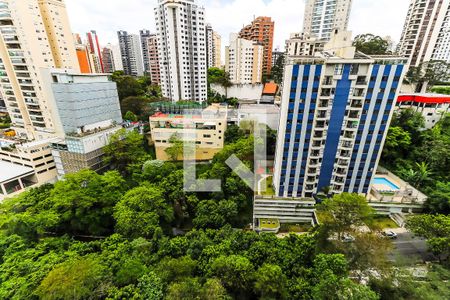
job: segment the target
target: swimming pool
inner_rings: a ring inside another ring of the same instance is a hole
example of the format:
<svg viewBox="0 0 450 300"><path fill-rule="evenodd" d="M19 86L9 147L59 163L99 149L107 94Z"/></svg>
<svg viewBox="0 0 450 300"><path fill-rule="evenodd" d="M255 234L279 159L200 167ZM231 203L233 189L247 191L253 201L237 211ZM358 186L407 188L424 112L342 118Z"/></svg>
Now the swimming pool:
<svg viewBox="0 0 450 300"><path fill-rule="evenodd" d="M396 191L400 190L400 188L387 179L382 177L375 177L373 181L373 184L382 185L389 187L392 190Z"/></svg>

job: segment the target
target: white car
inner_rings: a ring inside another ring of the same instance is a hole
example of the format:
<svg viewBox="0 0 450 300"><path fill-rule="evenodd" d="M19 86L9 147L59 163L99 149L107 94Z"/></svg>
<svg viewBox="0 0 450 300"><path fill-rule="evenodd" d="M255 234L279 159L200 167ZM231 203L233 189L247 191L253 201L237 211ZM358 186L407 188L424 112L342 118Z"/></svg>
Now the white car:
<svg viewBox="0 0 450 300"><path fill-rule="evenodd" d="M392 239L396 239L398 236L395 232L391 231L387 231L383 233L385 234L384 235L388 238Z"/></svg>

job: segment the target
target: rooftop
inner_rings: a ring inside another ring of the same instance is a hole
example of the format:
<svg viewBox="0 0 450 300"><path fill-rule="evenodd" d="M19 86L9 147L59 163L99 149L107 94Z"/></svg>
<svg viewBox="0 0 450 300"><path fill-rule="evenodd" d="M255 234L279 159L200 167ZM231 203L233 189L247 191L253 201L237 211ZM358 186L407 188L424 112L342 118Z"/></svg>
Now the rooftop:
<svg viewBox="0 0 450 300"><path fill-rule="evenodd" d="M206 119L227 118L227 112L228 108L226 104L221 104L215 103L203 109L201 107L197 108L187 108L183 109L181 108L172 110L170 109L156 112L155 114L150 117L150 119L158 118L165 119Z"/></svg>
<svg viewBox="0 0 450 300"><path fill-rule="evenodd" d="M0 161L0 182L4 182L12 179L26 175L32 174L35 171L31 168L27 167L7 162L3 161Z"/></svg>
<svg viewBox="0 0 450 300"><path fill-rule="evenodd" d="M414 94L402 94L398 96L397 101L398 103L407 102L415 102L422 103L435 104L439 104L450 103L450 95L437 94L431 93L418 93Z"/></svg>
<svg viewBox="0 0 450 300"><path fill-rule="evenodd" d="M266 83L264 87L263 94L276 94L276 93L278 89L278 85L276 83L270 82L268 83Z"/></svg>

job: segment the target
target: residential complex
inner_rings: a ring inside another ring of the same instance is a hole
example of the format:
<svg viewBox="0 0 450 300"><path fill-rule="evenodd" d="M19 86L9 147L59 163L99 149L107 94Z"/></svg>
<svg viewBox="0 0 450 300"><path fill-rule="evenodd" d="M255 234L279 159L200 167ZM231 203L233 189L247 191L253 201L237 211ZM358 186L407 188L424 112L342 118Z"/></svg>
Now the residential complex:
<svg viewBox="0 0 450 300"><path fill-rule="evenodd" d="M149 53L148 44L148 39L151 35L150 31L144 29L139 32L141 46L142 54L143 65L143 69L145 73L149 73L150 67Z"/></svg>
<svg viewBox="0 0 450 300"><path fill-rule="evenodd" d="M129 34L125 31L118 31L118 35L120 52L123 70L126 75L137 76L143 76L144 72L144 69L142 57L142 53L140 39L139 35L133 34Z"/></svg>
<svg viewBox="0 0 450 300"><path fill-rule="evenodd" d="M352 0L307 0L306 2L304 20L303 29L303 33L309 34L320 39L330 39L332 33L334 29L338 29L339 31L343 31L347 30L348 26L352 3Z"/></svg>
<svg viewBox="0 0 450 300"><path fill-rule="evenodd" d="M230 34L230 45L226 47L226 60L225 69L230 75L231 82L235 84L249 84L260 83L262 80L263 69L264 49L263 45L253 41L244 39L238 37L238 34Z"/></svg>
<svg viewBox="0 0 450 300"><path fill-rule="evenodd" d="M158 46L158 42L157 35L155 34L151 34L147 39L147 45L149 61L149 75L151 79L152 84L156 84L159 85L161 81L160 78L160 67L159 63Z"/></svg>
<svg viewBox="0 0 450 300"><path fill-rule="evenodd" d="M92 58L93 64L92 72L95 73L104 73L104 67L102 57L101 45L100 47L98 36L96 32L96 31L91 30L93 31L88 32L87 35L87 45L89 53L90 54Z"/></svg>
<svg viewBox="0 0 450 300"><path fill-rule="evenodd" d="M445 60L450 62L450 6L450 0L411 0L407 16L398 48L398 53L409 58L409 62L411 66L417 66L424 62L432 60Z"/></svg>
<svg viewBox="0 0 450 300"><path fill-rule="evenodd" d="M2 17L0 21L0 29L2 37L0 41L0 77L1 85L0 90L5 99L7 109L11 119L13 128L19 137L25 139L44 139L55 133L56 126L49 110L48 91L41 86L44 80L41 68L56 68L69 69L80 72L75 46L66 11L64 1L40 0L12 1L2 0L0 4L0 13Z"/></svg>
<svg viewBox="0 0 450 300"><path fill-rule="evenodd" d="M450 95L428 94L402 94L398 96L397 103L399 109L406 109L410 108L417 112L421 113L425 120L425 128L428 129L432 128L446 115L444 114L450 113Z"/></svg>
<svg viewBox="0 0 450 300"><path fill-rule="evenodd" d="M274 29L275 24L270 17L257 17L251 24L246 26L241 30L239 34L239 38L250 40L260 43L264 47L263 58L263 74L270 75L272 66L272 53L273 49Z"/></svg>
<svg viewBox="0 0 450 300"><path fill-rule="evenodd" d="M25 0L27 1L0 1L0 29L2 38L0 40L0 71L1 93L5 98L6 106L12 122L12 128L1 131L0 146L0 162L2 169L0 179L1 191L0 200L6 196L10 196L21 191L26 187L56 181L59 169L57 157L52 156L52 145L64 141L66 137L84 134L85 136L114 128L122 122L116 86L107 75L81 74L95 72L95 62L91 59L93 51L98 54L98 40L92 31L90 36L89 47L81 47L81 37L72 35L63 1ZM89 150L98 144L98 137L88 142ZM80 170L83 166L82 160L78 160ZM99 60L97 66L101 66Z"/></svg>
<svg viewBox="0 0 450 300"><path fill-rule="evenodd" d="M310 55L288 57L285 69L280 122L277 145L273 183L277 195L285 197L309 197L322 191L329 193L351 192L363 194L367 194L378 164L390 121L394 111L395 101L402 79L406 60L398 57L382 56L369 56L355 52L355 48L351 46L351 33L335 31L332 36L330 42L325 45L323 52Z"/></svg>
<svg viewBox="0 0 450 300"><path fill-rule="evenodd" d="M192 145L195 149L195 160L210 160L224 147L224 135L227 128L227 118L228 106L219 104L214 104L204 109L186 109L179 113L173 113L161 111L150 117L150 131L152 140L155 146L157 160L169 160L174 159L165 151L172 146L171 139L177 139ZM183 158L182 151L175 159L182 160Z"/></svg>
<svg viewBox="0 0 450 300"><path fill-rule="evenodd" d="M197 5L197 0L158 0L158 5L155 9L155 16L158 40L158 49L160 65L161 87L163 96L173 101L188 100L202 102L207 100L207 63L205 11L203 7Z"/></svg>
<svg viewBox="0 0 450 300"><path fill-rule="evenodd" d="M213 30L212 26L208 23L206 27L207 50L207 60L208 68L214 67L218 67L219 68L222 66L221 61L221 37L217 32Z"/></svg>

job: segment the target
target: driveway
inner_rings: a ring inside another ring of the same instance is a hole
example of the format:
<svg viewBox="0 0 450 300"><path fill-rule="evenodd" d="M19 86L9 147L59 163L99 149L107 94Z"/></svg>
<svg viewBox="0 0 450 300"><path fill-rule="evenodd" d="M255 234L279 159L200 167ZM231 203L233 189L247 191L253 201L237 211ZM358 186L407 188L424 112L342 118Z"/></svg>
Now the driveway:
<svg viewBox="0 0 450 300"><path fill-rule="evenodd" d="M397 239L393 239L392 241L394 249L389 258L395 260L400 257L409 260L409 259L418 260L423 262L427 261L431 261L435 259L433 255L427 250L426 240L417 237L413 237L413 234L403 229L399 230L391 230L396 232L398 236Z"/></svg>

